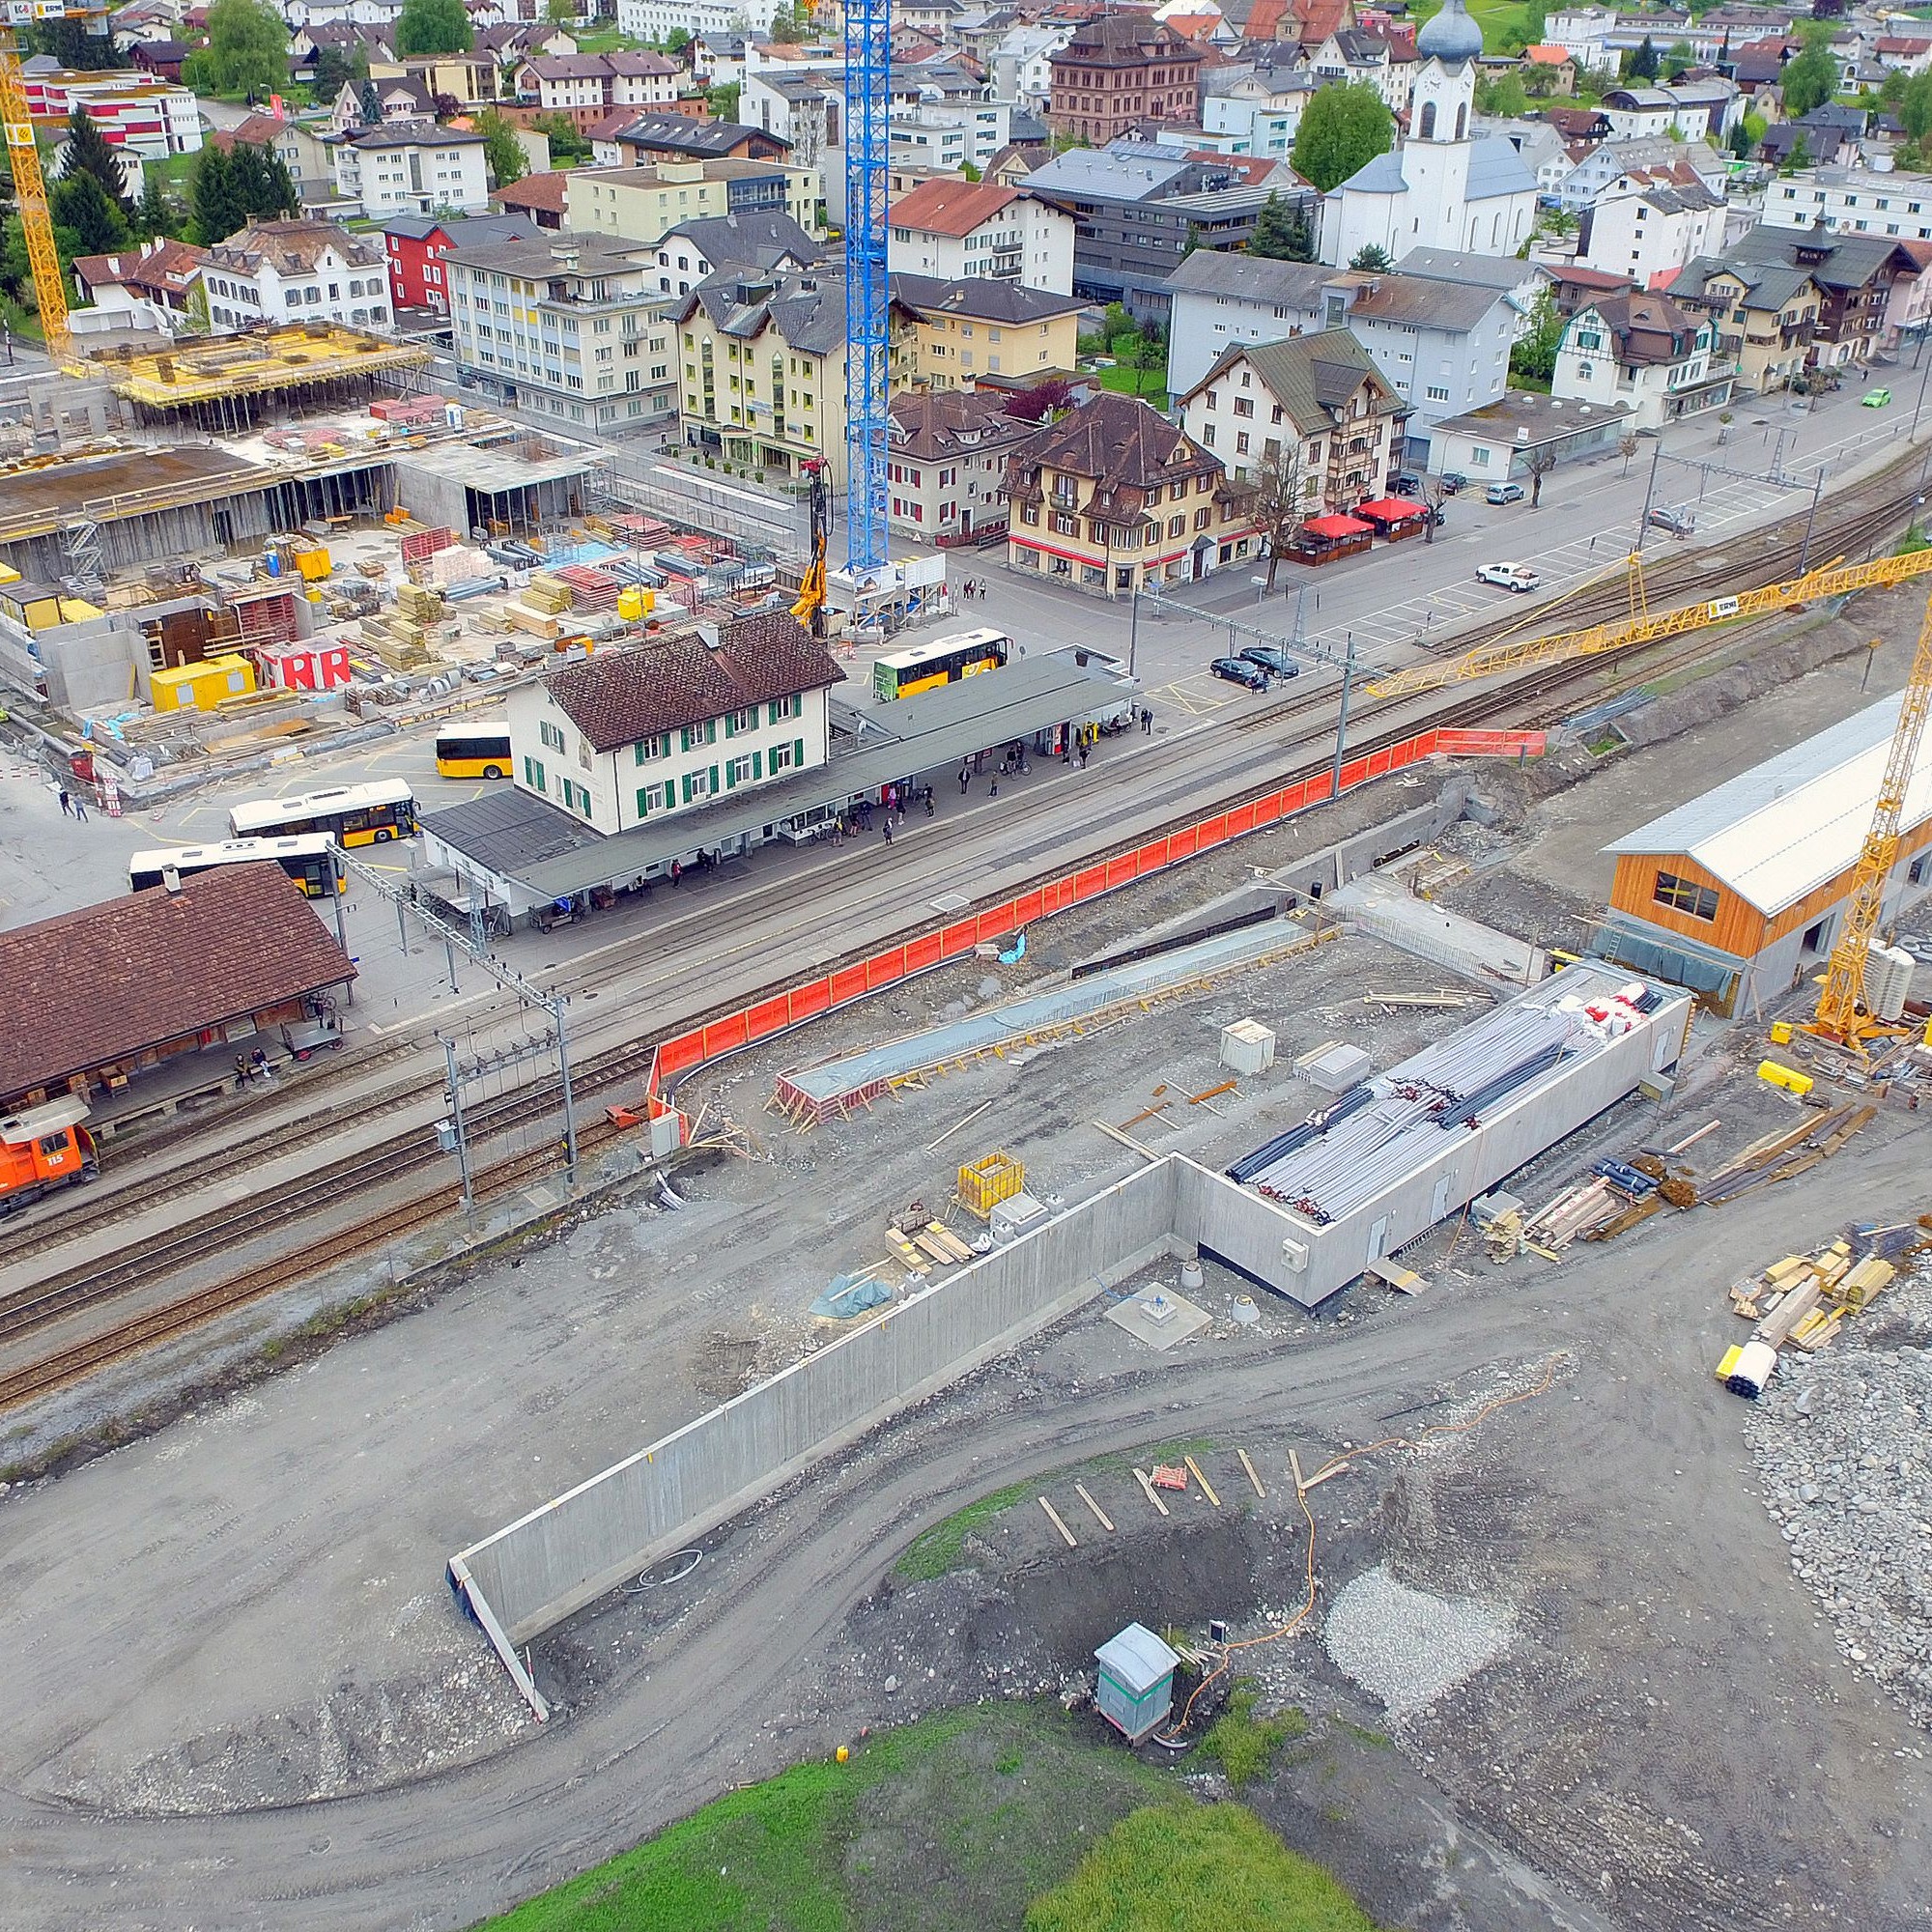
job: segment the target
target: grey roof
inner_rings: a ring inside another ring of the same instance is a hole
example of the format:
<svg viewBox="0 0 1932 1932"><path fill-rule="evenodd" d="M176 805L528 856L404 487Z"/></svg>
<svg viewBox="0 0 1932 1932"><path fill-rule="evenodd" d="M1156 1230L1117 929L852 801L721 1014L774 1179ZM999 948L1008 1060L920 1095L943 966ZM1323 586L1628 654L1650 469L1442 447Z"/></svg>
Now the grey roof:
<svg viewBox="0 0 1932 1932"><path fill-rule="evenodd" d="M1824 261L1804 263L1812 279L1827 288L1861 289L1895 257L1895 272L1917 273L1918 263L1893 238L1777 227L1760 224L1730 243L1727 251L1734 261L1798 266L1802 259L1797 251L1826 251Z"/></svg>
<svg viewBox="0 0 1932 1932"><path fill-rule="evenodd" d="M532 229L526 234L458 244L447 259L464 267L517 275L533 279L639 267L654 260L654 248L649 244L582 233Z"/></svg>
<svg viewBox="0 0 1932 1932"><path fill-rule="evenodd" d="M602 842L599 835L568 813L518 788L492 788L478 798L424 817L423 827L466 855L473 856L491 871L519 878L531 867Z"/></svg>
<svg viewBox="0 0 1932 1932"><path fill-rule="evenodd" d="M823 251L790 215L779 211L750 211L738 213L696 219L678 224L664 236L660 248L674 241L688 241L713 270L727 267L770 270L787 257L803 268L819 260Z"/></svg>
<svg viewBox="0 0 1932 1932"><path fill-rule="evenodd" d="M1391 413L1402 407L1401 398L1388 383L1370 352L1346 327L1268 342L1231 344L1181 400L1185 402L1218 380L1225 370L1245 359L1301 435L1317 436L1335 426L1344 408L1366 382L1380 393L1378 413Z"/></svg>
<svg viewBox="0 0 1932 1932"><path fill-rule="evenodd" d="M486 138L479 132L455 129L430 121L411 120L352 130L346 137L348 143L358 151L390 148L424 147L483 146Z"/></svg>
<svg viewBox="0 0 1932 1932"><path fill-rule="evenodd" d="M1161 160L1100 150L1072 149L1052 158L1029 177L1028 185L1032 191L1137 201L1157 198L1195 164L1183 158Z"/></svg>
<svg viewBox="0 0 1932 1932"><path fill-rule="evenodd" d="M1547 279L1548 272L1542 265L1513 257L1497 257L1454 250L1424 246L1411 249L1395 265L1400 274L1450 281L1477 283L1504 292L1514 291L1527 281Z"/></svg>
<svg viewBox="0 0 1932 1932"><path fill-rule="evenodd" d="M1319 303L1322 290L1337 274L1333 268L1252 255L1244 252L1198 249L1183 259L1169 278L1168 287L1173 292L1212 294L1298 309L1311 309Z"/></svg>
<svg viewBox="0 0 1932 1932"><path fill-rule="evenodd" d="M1634 413L1630 405L1581 403L1530 392L1510 390L1496 401L1436 424L1435 434L1464 434L1480 439L1510 441L1525 448L1567 441L1585 432L1619 422ZM1520 430L1529 431L1527 438L1519 438Z"/></svg>
<svg viewBox="0 0 1932 1932"><path fill-rule="evenodd" d="M736 145L754 136L788 149L790 142L764 129L729 121L698 122L671 111L640 114L613 137L619 142L689 156L727 158Z"/></svg>
<svg viewBox="0 0 1932 1932"><path fill-rule="evenodd" d="M1132 1623L1094 1652L1095 1660L1118 1681L1136 1694L1147 1692L1174 1671L1180 1659L1164 1640L1138 1623Z"/></svg>
<svg viewBox="0 0 1932 1932"><path fill-rule="evenodd" d="M521 211L467 216L449 215L397 214L385 219L383 226L384 234L421 240L440 230L458 247L472 243L480 244L537 235L537 230L527 214Z"/></svg>
<svg viewBox="0 0 1932 1932"><path fill-rule="evenodd" d="M1781 308L1811 282L1807 269L1780 264L1756 264L1714 256L1702 256L1688 265L1671 287L1671 294L1687 298L1701 296L1712 278L1724 273L1743 281L1750 293L1747 306L1775 311Z"/></svg>
<svg viewBox="0 0 1932 1932"><path fill-rule="evenodd" d="M1403 194L1407 192L1408 185L1403 174L1399 154L1392 150L1377 156L1362 166L1342 185L1347 191L1365 194Z"/></svg>
<svg viewBox="0 0 1932 1932"><path fill-rule="evenodd" d="M716 327L736 337L754 337L769 323L790 348L804 354L825 355L845 343L845 281L842 272L812 272L748 284L744 269L712 272L691 291L677 316L680 321L700 305Z"/></svg>
<svg viewBox="0 0 1932 1932"><path fill-rule="evenodd" d="M1465 333L1480 326L1495 307L1508 299L1506 292L1482 285L1463 284L1397 273L1383 277L1356 297L1350 316L1456 333Z"/></svg>
<svg viewBox="0 0 1932 1932"><path fill-rule="evenodd" d="M1536 179L1512 142L1500 137L1487 137L1472 142L1464 199L1474 201L1514 194L1534 194L1537 190Z"/></svg>
<svg viewBox="0 0 1932 1932"><path fill-rule="evenodd" d="M1045 321L1088 306L1084 298L1061 296L1006 279L971 278L952 280L895 271L888 277L892 296L909 308L925 314L942 313L1016 326Z"/></svg>

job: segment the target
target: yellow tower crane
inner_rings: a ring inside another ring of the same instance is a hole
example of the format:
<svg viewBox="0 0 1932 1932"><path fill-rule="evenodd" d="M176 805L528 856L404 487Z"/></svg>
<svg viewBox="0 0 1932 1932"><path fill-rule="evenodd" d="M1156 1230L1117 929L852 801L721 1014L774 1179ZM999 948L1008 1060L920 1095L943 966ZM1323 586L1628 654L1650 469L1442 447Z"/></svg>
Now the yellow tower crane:
<svg viewBox="0 0 1932 1932"><path fill-rule="evenodd" d="M63 363L71 353L67 291L55 242L44 179L40 163L15 39L10 27L0 23L0 117L45 343L51 359ZM108 31L107 10L103 6L53 5L35 0L34 17L80 19L88 35L104 39Z"/></svg>
<svg viewBox="0 0 1932 1932"><path fill-rule="evenodd" d="M1874 1019L1864 1000L1865 973L1871 945L1878 933L1884 893L1898 855L1902 817L1932 706L1932 603L1929 599L1870 825L1862 845L1846 912L1829 962L1815 1016L1805 1032L1861 1050L1868 1039L1899 1032Z"/></svg>

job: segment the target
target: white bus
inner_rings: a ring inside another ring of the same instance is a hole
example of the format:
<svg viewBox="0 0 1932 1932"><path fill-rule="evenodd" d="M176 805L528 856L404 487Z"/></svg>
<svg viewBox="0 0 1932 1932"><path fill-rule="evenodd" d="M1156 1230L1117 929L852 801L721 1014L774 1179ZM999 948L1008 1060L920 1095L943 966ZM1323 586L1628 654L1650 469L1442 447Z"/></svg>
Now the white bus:
<svg viewBox="0 0 1932 1932"><path fill-rule="evenodd" d="M347 847L411 837L415 833L415 801L409 783L398 780L333 788L303 795L237 804L228 813L232 838L268 838L323 833Z"/></svg>

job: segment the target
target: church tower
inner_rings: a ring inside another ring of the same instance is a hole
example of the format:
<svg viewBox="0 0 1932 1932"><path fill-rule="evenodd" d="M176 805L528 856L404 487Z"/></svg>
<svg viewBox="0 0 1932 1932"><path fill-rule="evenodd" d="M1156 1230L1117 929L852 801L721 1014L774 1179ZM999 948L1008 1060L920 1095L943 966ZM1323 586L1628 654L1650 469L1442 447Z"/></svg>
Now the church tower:
<svg viewBox="0 0 1932 1932"><path fill-rule="evenodd" d="M1465 142L1470 136L1475 77L1474 63L1482 48L1482 31L1466 11L1463 0L1447 0L1447 4L1419 30L1416 45L1422 64L1413 86L1408 138L1411 145Z"/></svg>

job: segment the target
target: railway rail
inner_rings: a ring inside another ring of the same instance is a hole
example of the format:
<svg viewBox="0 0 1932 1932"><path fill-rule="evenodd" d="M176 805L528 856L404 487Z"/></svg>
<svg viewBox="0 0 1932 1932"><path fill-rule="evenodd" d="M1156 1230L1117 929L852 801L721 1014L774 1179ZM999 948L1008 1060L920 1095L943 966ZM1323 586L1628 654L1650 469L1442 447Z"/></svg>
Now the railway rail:
<svg viewBox="0 0 1932 1932"><path fill-rule="evenodd" d="M430 1135L416 1129L360 1151L269 1202L244 1202L197 1217L156 1247L64 1272L0 1310L0 1342L21 1339L87 1308L105 1304L163 1280L188 1259L339 1204L343 1192L362 1181L420 1171L445 1158ZM296 1241L280 1256L0 1375L0 1411L52 1392L108 1363L186 1333L215 1317L421 1227L449 1211L460 1198L454 1182L442 1181L407 1202L312 1241ZM1574 687L1615 685L1620 661L1644 656L1644 679L1722 656L1740 640L1732 635L1701 633L1668 649L1652 642L1588 661L1551 665L1431 707L1428 723L1448 727L1510 721L1524 725L1550 722L1570 708ZM1814 555L1845 554L1884 537L1919 505L1917 492L1893 492L1819 522L1811 542ZM644 1075L660 1038L654 1034L589 1056L574 1072L575 1092L585 1098ZM470 1114L477 1139L495 1138L555 1112L560 1096L553 1075ZM486 1167L473 1178L477 1199L494 1198L561 1166L560 1149L553 1143ZM1799 538L1784 543L1774 526L1762 555L1738 571L1764 583L1781 581L1797 558ZM1244 732L1333 707L1332 694L1290 698L1236 721ZM1660 601L1711 567L1709 556L1677 557L1645 581ZM1580 620L1594 608L1612 615L1628 603L1625 584L1611 581L1565 605L1566 619ZM1326 767L1321 755L1215 802L1230 808ZM1386 747L1418 728L1412 719L1350 745L1351 758ZM814 896L817 882L803 879L760 898L767 909ZM616 1130L596 1119L580 1129L581 1151L611 1138ZM1136 841L1189 823L1201 808L1198 802L1166 825L1135 834ZM1394 698L1370 701L1357 716L1366 723L1406 703ZM440 1090L432 1078L393 1096L391 1108ZM298 1124L276 1151L300 1146L322 1131ZM263 1152L254 1143L235 1155L235 1167L259 1164ZM1484 640L1481 632L1459 636L1459 649Z"/></svg>

